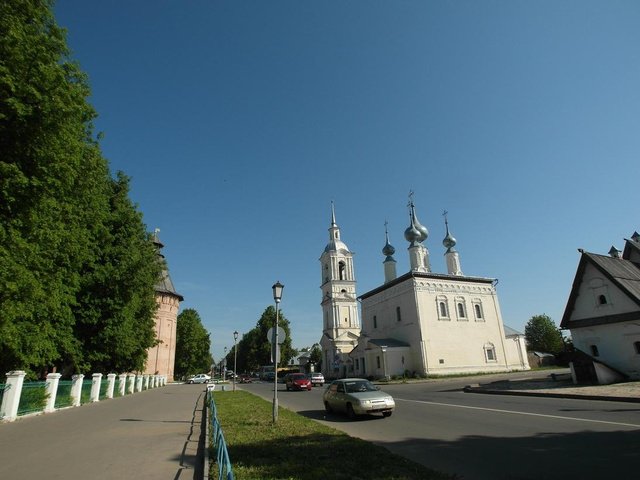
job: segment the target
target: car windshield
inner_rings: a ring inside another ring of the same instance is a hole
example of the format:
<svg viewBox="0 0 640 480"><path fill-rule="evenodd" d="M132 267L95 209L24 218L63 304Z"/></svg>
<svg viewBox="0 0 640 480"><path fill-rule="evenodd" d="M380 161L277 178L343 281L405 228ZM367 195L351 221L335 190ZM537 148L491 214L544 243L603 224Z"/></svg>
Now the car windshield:
<svg viewBox="0 0 640 480"><path fill-rule="evenodd" d="M351 381L345 382L346 393L352 393L372 391L376 391L378 389L372 384L366 380L360 381Z"/></svg>

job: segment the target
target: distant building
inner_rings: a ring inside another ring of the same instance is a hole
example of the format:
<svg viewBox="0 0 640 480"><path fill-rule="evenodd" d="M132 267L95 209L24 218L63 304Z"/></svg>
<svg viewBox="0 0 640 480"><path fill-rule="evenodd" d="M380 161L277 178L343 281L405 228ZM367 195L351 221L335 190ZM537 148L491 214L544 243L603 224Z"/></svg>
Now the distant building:
<svg viewBox="0 0 640 480"><path fill-rule="evenodd" d="M598 382L605 383L616 378L618 373L633 379L640 379L640 234L634 232L630 239L625 239L625 246L622 252L612 246L608 256L586 252L580 249L581 255L561 324L561 328L570 330L574 347L589 356L594 360L592 369Z"/></svg>
<svg viewBox="0 0 640 480"><path fill-rule="evenodd" d="M323 271L323 296L324 328L321 343L323 351L323 373L330 378L349 375L379 378L406 374L420 376L530 369L523 335L503 325L494 279L463 275L455 238L451 235L445 217L446 235L443 241L448 272L444 274L431 272L428 249L423 245L429 232L417 219L414 205L412 200L409 206L410 224L404 235L409 244L410 271L398 277L396 273L395 249L389 242L388 230L383 250L384 284L356 298L352 254L340 239L333 208L330 240L321 259ZM362 325L357 312L357 299L361 302Z"/></svg>
<svg viewBox="0 0 640 480"><path fill-rule="evenodd" d="M162 277L155 287L158 306L155 319L155 330L158 343L155 347L150 348L147 353L147 361L144 373L151 374L166 375L169 382L174 380L174 373L176 342L177 316L179 311L180 302L184 300L183 296L177 293L171 279L161 250L164 246L159 239L159 230L155 230L153 242L157 249L159 259L163 264Z"/></svg>

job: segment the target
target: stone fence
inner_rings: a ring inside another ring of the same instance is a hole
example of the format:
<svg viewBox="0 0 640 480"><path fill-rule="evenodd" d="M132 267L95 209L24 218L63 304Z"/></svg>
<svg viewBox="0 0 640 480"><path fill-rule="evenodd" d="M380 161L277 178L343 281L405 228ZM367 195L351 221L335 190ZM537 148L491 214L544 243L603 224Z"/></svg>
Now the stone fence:
<svg viewBox="0 0 640 480"><path fill-rule="evenodd" d="M97 402L103 399L108 399L166 385L168 377L160 375L146 375L127 373L117 375L113 373L106 375L106 382L103 381L103 373L94 373L90 380L84 380L84 374L73 375L71 381L61 381L61 374L57 373L48 374L45 382L24 382L25 371L13 371L6 374L6 384L0 384L0 420L6 422L14 421L18 416L34 413L48 413L62 408L78 406L84 403ZM35 401L29 402L27 397L36 397ZM28 392L36 392L36 394L22 395Z"/></svg>

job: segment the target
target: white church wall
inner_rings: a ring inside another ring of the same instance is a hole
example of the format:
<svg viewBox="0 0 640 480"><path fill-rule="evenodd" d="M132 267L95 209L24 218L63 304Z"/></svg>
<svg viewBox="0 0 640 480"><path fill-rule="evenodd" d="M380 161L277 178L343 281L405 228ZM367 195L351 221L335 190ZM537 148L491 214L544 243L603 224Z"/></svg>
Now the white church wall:
<svg viewBox="0 0 640 480"><path fill-rule="evenodd" d="M419 282L418 297L422 331L429 333L425 336L428 374L444 374L501 371L508 370L508 362L505 350L504 332L493 287L486 284L467 282L463 283L444 280L425 280ZM474 304L479 304L481 315L476 319ZM442 315L440 303L445 303L447 315Z"/></svg>

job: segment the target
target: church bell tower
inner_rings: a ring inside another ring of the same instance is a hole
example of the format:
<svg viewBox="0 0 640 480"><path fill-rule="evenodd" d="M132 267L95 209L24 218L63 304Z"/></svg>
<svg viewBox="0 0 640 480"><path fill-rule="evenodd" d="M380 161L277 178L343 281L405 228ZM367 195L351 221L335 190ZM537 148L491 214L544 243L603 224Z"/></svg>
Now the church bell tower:
<svg viewBox="0 0 640 480"><path fill-rule="evenodd" d="M334 206L332 201L331 208L331 224L329 230L329 241L320 258L322 279L321 280L323 320L323 334L320 343L322 350L322 371L326 378L336 378L344 375L352 369L348 355L357 344L361 328L356 291L356 284L353 265L353 254L340 237L340 230L336 223Z"/></svg>

